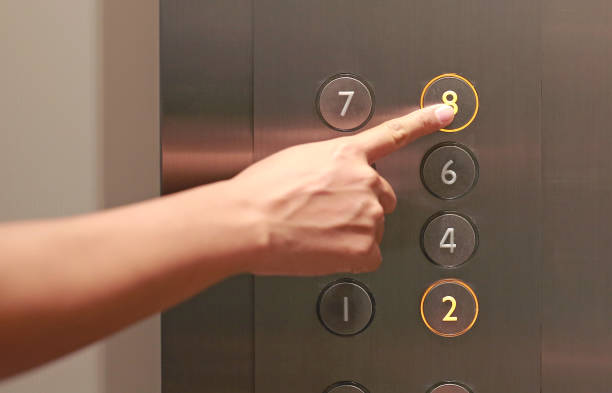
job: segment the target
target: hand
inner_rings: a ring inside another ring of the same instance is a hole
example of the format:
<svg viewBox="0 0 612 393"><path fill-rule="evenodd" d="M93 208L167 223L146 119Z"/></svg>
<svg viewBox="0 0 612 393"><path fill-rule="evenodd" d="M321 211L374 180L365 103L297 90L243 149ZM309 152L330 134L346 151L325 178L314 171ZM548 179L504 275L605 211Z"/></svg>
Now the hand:
<svg viewBox="0 0 612 393"><path fill-rule="evenodd" d="M448 125L453 120L453 109L445 105L436 105L387 122L356 135L292 147L279 152L251 166L230 181L233 190L231 195L242 195L242 204L248 204L261 214L264 237L264 250L248 267L252 273L264 275L318 275L346 272L358 273L375 270L381 263L380 243L384 233L384 216L395 210L397 200L391 185L369 165L375 161L399 149L419 137Z"/></svg>

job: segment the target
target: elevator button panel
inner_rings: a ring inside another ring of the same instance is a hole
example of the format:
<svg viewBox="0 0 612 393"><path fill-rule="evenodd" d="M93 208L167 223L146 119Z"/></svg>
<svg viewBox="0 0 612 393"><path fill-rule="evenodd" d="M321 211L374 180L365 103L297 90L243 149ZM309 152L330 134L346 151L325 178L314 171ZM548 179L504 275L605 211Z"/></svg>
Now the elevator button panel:
<svg viewBox="0 0 612 393"><path fill-rule="evenodd" d="M330 127L339 131L354 131L359 129L367 123L373 114L374 106L374 97L372 92L365 82L352 75L339 75L331 78L322 85L317 98L317 105L318 111L323 121Z"/></svg>
<svg viewBox="0 0 612 393"><path fill-rule="evenodd" d="M448 268L452 268L461 265L470 259L478 247L478 239L477 232L474 225L465 216L452 212L447 213L439 213L428 220L422 232L422 239L421 241L423 250L429 259L436 264Z"/></svg>
<svg viewBox="0 0 612 393"><path fill-rule="evenodd" d="M420 103L421 108L432 105L444 103L454 108L455 113L455 117L452 123L446 128L441 130L445 132L455 132L463 130L473 122L478 112L479 106L479 100L477 92L475 88L471 82L462 76L455 74L444 74L434 78L427 84L423 90Z"/></svg>
<svg viewBox="0 0 612 393"><path fill-rule="evenodd" d="M354 280L348 279L345 279L329 284L322 292L319 298L318 305L318 315L323 325L332 333L343 336L350 336L358 334L367 328L374 316L375 310L375 304L372 296L365 285Z"/></svg>
<svg viewBox="0 0 612 393"><path fill-rule="evenodd" d="M467 388L458 384L452 383L445 383L438 385L432 389L427 393L472 393Z"/></svg>
<svg viewBox="0 0 612 393"><path fill-rule="evenodd" d="M472 189L477 181L478 175L478 164L473 154L464 146L452 143L446 143L434 147L425 156L421 166L421 176L424 186L434 195L442 199L454 199L462 197Z"/></svg>
<svg viewBox="0 0 612 393"><path fill-rule="evenodd" d="M479 309L477 297L474 291L465 283L457 279L446 279L435 282L425 292L421 301L421 316L427 328L437 335L444 337L455 337L460 336L468 332L474 325L478 317Z"/></svg>
<svg viewBox="0 0 612 393"><path fill-rule="evenodd" d="M368 393L367 389L360 385L356 383L352 382L341 382L333 385L326 389L325 393Z"/></svg>

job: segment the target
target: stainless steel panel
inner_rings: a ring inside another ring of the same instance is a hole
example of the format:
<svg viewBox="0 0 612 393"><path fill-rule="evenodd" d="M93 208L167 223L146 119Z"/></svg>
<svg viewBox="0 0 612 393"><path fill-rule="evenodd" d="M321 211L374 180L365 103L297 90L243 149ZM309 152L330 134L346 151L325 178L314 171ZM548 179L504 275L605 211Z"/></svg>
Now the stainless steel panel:
<svg viewBox="0 0 612 393"><path fill-rule="evenodd" d="M252 0L199 1L195 0L161 0L161 40L162 138L162 185L164 194L201 184L230 177L252 161ZM162 315L162 387L164 392L197 393L204 391L240 393L252 392L253 370L252 278L247 276L230 279Z"/></svg>
<svg viewBox="0 0 612 393"><path fill-rule="evenodd" d="M252 162L252 0L199 1L195 0L161 0L161 74L162 108L161 130L163 177L163 192L168 193L194 186L231 177Z"/></svg>
<svg viewBox="0 0 612 393"><path fill-rule="evenodd" d="M399 196L399 210L388 219L382 270L357 277L371 289L376 300L376 314L371 326L355 337L335 337L318 322L315 305L322 288L340 276L316 279L257 278L253 303L253 279L241 276L220 285L163 315L163 384L165 392L276 392L290 388L297 392L321 392L338 381L359 381L372 392L423 392L443 381L462 381L478 392L608 393L612 376L612 267L609 234L612 162L608 159L612 146L607 117L612 85L609 66L612 55L612 8L603 0L490 2L477 0L459 2L349 1L228 1L162 0L162 99L163 187L165 193L231 176L251 161L254 149L258 159L289 145L341 136L321 123L315 105L317 91L330 76L349 72L364 78L374 90L376 111L370 126L416 107L424 84L437 75L455 71L475 83L482 105L475 123L461 133L433 135L376 164L379 171L391 181ZM426 288L436 280L452 276L473 286L480 302L480 316L474 328L464 336L450 340L432 335L419 319L419 301ZM419 164L430 147L447 140L468 146L480 164L479 182L465 197L444 202L427 192L419 180ZM479 231L479 248L472 259L459 269L445 270L428 262L418 244L423 222L441 210L457 211L472 218Z"/></svg>
<svg viewBox="0 0 612 393"><path fill-rule="evenodd" d="M612 390L612 250L612 211L610 204L612 197L612 136L610 128L610 99L612 95L612 74L610 66L612 59L612 8L609 1L597 0L574 1L564 0L543 0L543 140L542 147L543 169L543 248L544 252L543 301L543 393L608 392Z"/></svg>
<svg viewBox="0 0 612 393"><path fill-rule="evenodd" d="M467 130L454 134L437 133L376 164L379 171L388 178L397 191L399 203L396 213L388 218L382 269L376 273L359 276L376 298L376 315L369 329L354 337L337 337L326 330L316 318L316 301L322 288L335 278L257 278L255 282L255 392L260 393L282 392L288 388L297 393L321 392L332 383L348 380L358 381L372 392L422 392L447 379L465 382L477 392L540 392L539 251L540 174L540 4L527 0L500 2L472 0L458 2L352 1L286 1L258 0L255 9L255 61L254 86L255 156L261 158L292 144L341 136L321 123L313 106L318 88L331 75L350 72L361 76L372 85L376 99L376 110L371 126L417 106L423 86L433 77L452 71L467 77L477 86L482 106L476 121ZM425 327L419 316L419 301L426 288L436 280L454 276L471 284L480 299L481 315L470 333L452 340L435 336ZM445 141L461 142L473 151L480 164L479 184L466 197L444 202L426 191L419 179L419 164L430 147ZM419 248L419 234L428 217L441 210L456 210L472 218L480 231L480 246L472 260L459 269L445 270L430 263Z"/></svg>

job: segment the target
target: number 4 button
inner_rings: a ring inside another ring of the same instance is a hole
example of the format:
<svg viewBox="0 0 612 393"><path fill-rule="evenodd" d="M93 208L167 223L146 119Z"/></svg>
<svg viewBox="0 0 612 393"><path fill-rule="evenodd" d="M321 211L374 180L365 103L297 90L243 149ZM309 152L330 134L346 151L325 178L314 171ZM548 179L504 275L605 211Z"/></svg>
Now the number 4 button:
<svg viewBox="0 0 612 393"><path fill-rule="evenodd" d="M477 248L478 242L477 232L475 227L468 218L458 213L450 212L444 212L435 215L428 220L422 232L421 244L424 252L431 261L443 267L456 267L466 262L473 255Z"/></svg>

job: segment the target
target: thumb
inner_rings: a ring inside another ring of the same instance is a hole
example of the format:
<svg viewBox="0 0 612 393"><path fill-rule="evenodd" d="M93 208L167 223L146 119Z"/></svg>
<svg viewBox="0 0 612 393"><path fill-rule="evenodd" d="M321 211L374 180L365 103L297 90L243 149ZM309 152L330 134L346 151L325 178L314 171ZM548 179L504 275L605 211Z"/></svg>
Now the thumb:
<svg viewBox="0 0 612 393"><path fill-rule="evenodd" d="M452 107L444 104L439 104L415 111L405 116L390 120L380 125L365 131L349 138L354 138L354 142L360 147L365 154L369 163L373 162L399 149L418 138L444 127L451 123L454 117L454 112Z"/></svg>

